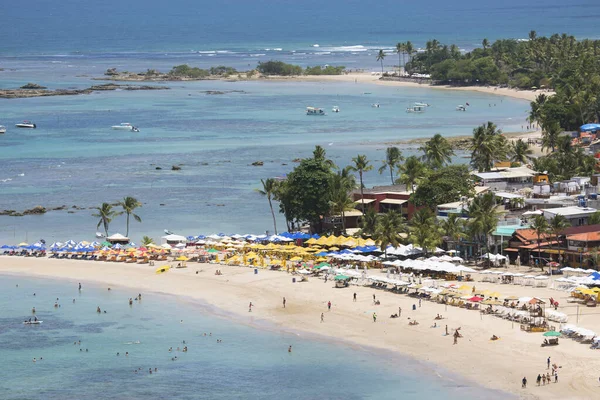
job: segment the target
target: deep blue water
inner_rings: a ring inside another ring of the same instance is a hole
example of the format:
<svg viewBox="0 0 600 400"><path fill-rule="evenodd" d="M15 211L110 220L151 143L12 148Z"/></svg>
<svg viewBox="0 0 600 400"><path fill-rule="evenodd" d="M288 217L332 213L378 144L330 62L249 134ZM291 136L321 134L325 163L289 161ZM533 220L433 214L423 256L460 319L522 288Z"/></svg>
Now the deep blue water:
<svg viewBox="0 0 600 400"><path fill-rule="evenodd" d="M508 399L509 395L476 387L432 366L373 350L353 348L343 344L334 345L318 338L271 330L250 318L240 321L250 325L237 324L227 318L214 316L206 306L179 298L144 292L141 301L129 306L126 300L137 295L135 290L113 287L111 291L83 282L83 290L78 292L77 283L18 277L2 276L0 282L0 358L3 362L0 396L3 400L32 399L190 399L350 399L409 399L442 398L451 400L490 399ZM23 325L21 321L31 316L31 307L36 307L36 314L44 323L37 326ZM185 340L189 352L177 351ZM98 305L108 314L96 314ZM157 373L149 374L148 368L158 368ZM289 345L293 345L293 353L286 352ZM60 308L53 307L57 297Z"/></svg>

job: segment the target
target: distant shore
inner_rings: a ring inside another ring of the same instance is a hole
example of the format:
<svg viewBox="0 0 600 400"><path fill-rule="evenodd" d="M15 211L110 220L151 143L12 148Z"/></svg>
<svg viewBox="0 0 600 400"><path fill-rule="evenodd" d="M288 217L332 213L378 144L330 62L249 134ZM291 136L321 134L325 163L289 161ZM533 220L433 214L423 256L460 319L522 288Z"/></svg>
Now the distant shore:
<svg viewBox="0 0 600 400"><path fill-rule="evenodd" d="M524 333L518 325L502 319L461 308L425 301L421 305L417 299L401 294L359 286L337 290L331 281L324 284L323 280L311 277L305 283L292 283L292 275L279 271L260 270L256 275L251 268L208 264L190 263L186 269L171 269L168 273L156 275L155 266L75 260L63 260L0 256L0 274L58 278L76 282L100 284L115 288L119 286L134 288L141 293L158 292L204 301L232 316L241 323L258 326L263 320L284 331L293 331L301 335L313 333L336 340L340 339L361 346L370 346L433 363L484 386L513 393L523 399L590 399L597 395L599 359L589 347L568 338L562 339L559 347L541 348L542 334ZM543 298L553 297L567 307L568 293L549 289L475 282L478 289L500 292L504 296L535 296ZM550 356L559 366L559 383L539 387L535 386L535 376L546 371L546 359ZM590 329L600 329L598 314L581 315L580 324ZM452 344L452 332L459 327L463 336L456 346ZM396 313L402 308L401 318L391 320L388 315ZM521 378L528 377L528 389L521 389ZM409 326L408 321L418 320L419 326ZM373 306L374 294L382 304ZM491 335L497 335L502 340L490 341ZM376 324L371 318L374 312L378 315ZM282 297L287 299L286 308L282 307ZM332 303L331 311L326 310L328 300ZM443 320L434 320L437 314L443 315ZM444 336L446 324L451 335ZM353 293L357 293L357 302L352 302ZM369 274L380 274L380 270L371 270ZM248 312L249 301L255 306ZM320 322L320 314L324 313L324 322ZM440 375L441 379L452 379L448 376ZM217 268L223 275L214 275ZM438 328L432 328L435 321Z"/></svg>

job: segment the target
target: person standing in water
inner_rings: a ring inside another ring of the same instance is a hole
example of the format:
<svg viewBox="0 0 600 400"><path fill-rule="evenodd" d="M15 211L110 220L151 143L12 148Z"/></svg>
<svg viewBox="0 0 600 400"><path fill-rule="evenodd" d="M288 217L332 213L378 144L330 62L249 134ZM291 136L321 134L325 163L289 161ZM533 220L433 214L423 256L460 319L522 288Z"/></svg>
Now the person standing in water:
<svg viewBox="0 0 600 400"><path fill-rule="evenodd" d="M82 286L81 283L79 283L78 288L79 292L80 291L82 290Z"/></svg>

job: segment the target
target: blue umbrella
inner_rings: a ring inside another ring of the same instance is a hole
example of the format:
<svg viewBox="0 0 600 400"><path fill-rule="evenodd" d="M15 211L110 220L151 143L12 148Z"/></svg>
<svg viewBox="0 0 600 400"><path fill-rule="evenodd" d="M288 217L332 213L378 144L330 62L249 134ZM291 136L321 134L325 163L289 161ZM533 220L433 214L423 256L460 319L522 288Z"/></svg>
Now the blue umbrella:
<svg viewBox="0 0 600 400"><path fill-rule="evenodd" d="M580 131L583 132L594 132L600 130L600 124L590 123L592 124L585 124L581 126L580 127Z"/></svg>
<svg viewBox="0 0 600 400"><path fill-rule="evenodd" d="M2 249L10 249L11 247L12 246L4 245L0 247Z"/></svg>

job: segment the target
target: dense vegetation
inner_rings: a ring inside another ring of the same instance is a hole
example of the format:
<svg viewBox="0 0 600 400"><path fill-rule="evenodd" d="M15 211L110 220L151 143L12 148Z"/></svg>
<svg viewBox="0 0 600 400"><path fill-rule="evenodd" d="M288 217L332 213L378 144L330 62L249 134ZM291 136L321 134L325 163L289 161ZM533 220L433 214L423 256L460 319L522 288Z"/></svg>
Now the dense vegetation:
<svg viewBox="0 0 600 400"><path fill-rule="evenodd" d="M306 67L304 74L308 75L341 75L346 68L343 66L330 66L328 65L324 67L319 66L311 67Z"/></svg>
<svg viewBox="0 0 600 400"><path fill-rule="evenodd" d="M308 67L304 70L299 66L285 63L281 61L269 61L265 62L259 62L257 69L262 75L287 76L312 75L341 75L346 68L343 66L323 66Z"/></svg>
<svg viewBox="0 0 600 400"><path fill-rule="evenodd" d="M191 67L185 64L173 67L169 74L170 76L177 77L196 79L206 78L211 75L209 70L201 69L197 67Z"/></svg>

